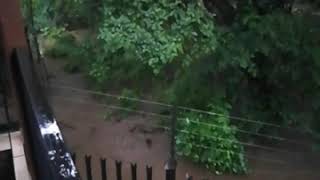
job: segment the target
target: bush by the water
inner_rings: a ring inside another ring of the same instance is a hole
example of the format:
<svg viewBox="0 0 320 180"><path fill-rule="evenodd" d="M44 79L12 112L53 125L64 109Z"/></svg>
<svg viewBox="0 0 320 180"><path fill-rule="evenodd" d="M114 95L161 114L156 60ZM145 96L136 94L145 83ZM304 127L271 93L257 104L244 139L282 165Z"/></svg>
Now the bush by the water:
<svg viewBox="0 0 320 180"><path fill-rule="evenodd" d="M242 145L238 143L236 136L236 127L232 126L228 118L228 112L224 111L224 116L216 116L193 113L185 113L179 120L179 126L176 138L176 145L178 154L204 166L217 174L220 174L224 172L239 174L244 174L248 172L247 164Z"/></svg>

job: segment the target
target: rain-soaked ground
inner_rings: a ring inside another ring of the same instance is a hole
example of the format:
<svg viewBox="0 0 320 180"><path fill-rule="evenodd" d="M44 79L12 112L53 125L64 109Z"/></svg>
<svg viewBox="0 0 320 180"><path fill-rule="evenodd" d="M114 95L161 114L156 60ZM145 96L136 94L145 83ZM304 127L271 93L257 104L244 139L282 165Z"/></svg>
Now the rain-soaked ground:
<svg viewBox="0 0 320 180"><path fill-rule="evenodd" d="M149 165L153 167L153 180L165 180L164 166L169 154L169 140L168 133L157 127L158 123L154 117L130 113L125 116L121 116L117 113L98 104L98 100L91 95L86 93L81 93L68 89L56 88L61 85L65 85L84 89L88 89L82 74L68 74L63 71L63 65L62 60L47 60L47 67L53 83L49 87L50 100L52 105L58 122L66 139L67 144L72 151L77 153L77 166L80 172L81 176L85 176L84 157L85 154L92 155L93 171L93 175L94 179L101 179L99 157L107 158L107 166L109 179L115 179L115 169L114 160L119 160L123 161L123 179L130 179L131 175L130 168L130 161L138 164L138 179L145 179L145 166ZM320 159L318 155L313 153L298 153L272 152L256 149L250 151L249 167L251 172L247 175L214 175L204 168L187 160L179 159L177 169L177 180L184 180L186 172L195 178L193 179L236 180L240 179L247 180L320 180ZM298 145L289 147L289 150L299 149Z"/></svg>

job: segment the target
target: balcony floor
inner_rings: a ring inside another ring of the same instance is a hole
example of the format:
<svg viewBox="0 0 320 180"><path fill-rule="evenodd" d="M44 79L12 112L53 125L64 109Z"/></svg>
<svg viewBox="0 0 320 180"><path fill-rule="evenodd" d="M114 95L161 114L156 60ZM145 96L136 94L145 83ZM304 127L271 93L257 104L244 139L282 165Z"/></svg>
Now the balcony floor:
<svg viewBox="0 0 320 180"><path fill-rule="evenodd" d="M31 180L31 177L28 169L27 166L23 143L23 139L20 131L15 131L17 132L12 132L10 133L12 145L11 149L9 134L7 133L0 134L0 179L13 180ZM2 167L6 169L1 169ZM12 175L10 172L11 169ZM1 173L4 172L6 173ZM13 178L12 176L13 173Z"/></svg>

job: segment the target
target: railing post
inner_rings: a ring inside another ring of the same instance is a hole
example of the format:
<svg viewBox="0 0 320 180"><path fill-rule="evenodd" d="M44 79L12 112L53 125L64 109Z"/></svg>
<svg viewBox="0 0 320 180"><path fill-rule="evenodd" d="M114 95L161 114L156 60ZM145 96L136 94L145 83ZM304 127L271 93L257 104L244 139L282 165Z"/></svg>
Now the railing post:
<svg viewBox="0 0 320 180"><path fill-rule="evenodd" d="M146 170L147 180L152 180L152 167L150 166L146 166Z"/></svg>
<svg viewBox="0 0 320 180"><path fill-rule="evenodd" d="M116 170L117 180L122 180L122 162L120 161L116 161Z"/></svg>
<svg viewBox="0 0 320 180"><path fill-rule="evenodd" d="M169 159L166 164L165 166L166 176L166 180L175 180L176 178L176 168L177 164L175 154L175 140L176 130L177 112L177 107L175 104L172 108L172 113L170 137L170 155Z"/></svg>
<svg viewBox="0 0 320 180"><path fill-rule="evenodd" d="M85 155L85 160L86 168L87 176L87 180L92 180L92 176L91 161L91 156Z"/></svg>
<svg viewBox="0 0 320 180"><path fill-rule="evenodd" d="M132 180L137 180L137 164L132 164L131 162L131 172Z"/></svg>
<svg viewBox="0 0 320 180"><path fill-rule="evenodd" d="M101 158L100 160L101 170L101 176L102 180L107 180L107 176L106 163L106 159L105 158Z"/></svg>

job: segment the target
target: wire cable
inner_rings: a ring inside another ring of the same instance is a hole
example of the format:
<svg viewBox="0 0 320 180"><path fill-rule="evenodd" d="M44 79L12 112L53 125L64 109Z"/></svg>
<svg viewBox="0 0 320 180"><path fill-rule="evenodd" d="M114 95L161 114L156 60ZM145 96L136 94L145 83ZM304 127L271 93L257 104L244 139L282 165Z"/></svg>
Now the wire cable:
<svg viewBox="0 0 320 180"><path fill-rule="evenodd" d="M256 148L264 150L269 151L280 153L287 153L302 154L302 152L296 152L285 150L286 149L274 148L270 147L256 144L243 142L241 141L233 140L225 138L216 137L207 135L200 135L211 139L218 140L229 141L229 142L238 144L244 146ZM177 131L182 133L196 135L194 136L199 136L199 134L195 133L185 130L180 130L178 129ZM171 129L170 128L165 126L155 125L162 128L163 128L167 130Z"/></svg>
<svg viewBox="0 0 320 180"><path fill-rule="evenodd" d="M235 131L239 131L238 132L250 135L253 135L265 138L272 139L279 141L284 141L294 144L307 146L305 145L308 145L302 142L286 138L282 137L275 136L263 134L262 133L258 133L247 131L240 129L236 128L238 129L235 129ZM192 122L197 123L213 127L222 128L233 129L230 127L223 127L213 124L197 121L191 120L190 120L188 121Z"/></svg>
<svg viewBox="0 0 320 180"><path fill-rule="evenodd" d="M203 136L209 138L209 139L218 140L228 141L232 143L238 144L244 146L256 148L264 150L269 151L280 153L293 153L297 154L302 152L295 152L282 149L278 148L274 148L266 146L254 144L252 143L248 143L235 140L233 140L225 138L216 137L207 135L200 135L200 136ZM198 136L200 134L193 133L189 131L183 130L178 130L178 131L186 134L190 134Z"/></svg>
<svg viewBox="0 0 320 180"><path fill-rule="evenodd" d="M257 160L260 161L264 161L272 163L283 164L281 165L286 164L288 165L288 163L284 161L278 160L267 158L258 158L252 155L246 154L243 155L249 159ZM222 152L226 152L230 153L230 151L225 149L217 148L213 148L211 147L198 144L193 145L195 146L207 149L212 149ZM172 128L166 126L158 125L152 125L152 127L161 128L162 128L167 131L168 131ZM242 155L241 153L233 152L232 153L240 155ZM188 144L186 143L180 143L183 144ZM226 138L225 140L227 140ZM181 130L180 131L181 133Z"/></svg>
<svg viewBox="0 0 320 180"><path fill-rule="evenodd" d="M242 155L247 158L250 159L251 159L267 162L279 164L286 165L290 165L286 162L281 160L276 160L268 158L258 158L252 155L242 154L243 153L233 152L231 151L219 148L213 148L208 146L197 144L193 144L193 146L194 146L206 149L212 149L222 152L230 153L231 152L234 154L236 154L240 156L242 156ZM186 145L188 143L181 143Z"/></svg>
<svg viewBox="0 0 320 180"><path fill-rule="evenodd" d="M245 155L243 156L249 159L257 160L258 161L262 161L266 162L279 164L284 165L288 164L288 163L284 161L278 160L267 158L258 158L252 155L244 154L235 152L231 152L234 154L243 155ZM224 149L218 148L213 148L211 147L198 144L193 145L195 146L207 149L212 149L216 150L220 152L225 152L230 153L230 151ZM160 125L153 125L149 127L157 128L161 128L165 130L166 131L170 131L171 128L166 126ZM133 162L122 160L120 161L127 163L131 163ZM107 158L113 160L115 160L114 161L118 159L112 158ZM187 144L185 143L179 143L182 144Z"/></svg>
<svg viewBox="0 0 320 180"><path fill-rule="evenodd" d="M151 104L163 106L168 107L173 107L173 105L154 101L141 99L129 97L118 95L106 93L85 89L77 88L69 86L59 85L58 83L58 87L56 84L55 86L49 85L49 86L53 88L68 89L70 90L79 92L92 94L99 95L121 99L125 99L138 102ZM300 130L293 128L289 127L285 127L271 123L263 122L258 121L240 117L234 116L230 116L214 112L197 109L188 107L181 106L177 106L178 109L180 109L209 115L216 116L225 117L231 119L245 122L249 123L253 123L261 125L268 126L276 128L288 129L296 131L300 131ZM305 133L307 132L302 132Z"/></svg>
<svg viewBox="0 0 320 180"><path fill-rule="evenodd" d="M49 96L55 97L66 100L75 102L88 104L92 104L109 108L117 110L122 110L126 111L131 112L142 114L152 116L169 119L171 118L170 116L166 115L159 114L150 112L135 110L128 108L111 105L107 105L103 103L98 103L94 102L90 103L87 101L75 99L57 95L51 95ZM275 140L280 141L284 141L290 143L304 146L308 146L307 144L299 141L293 140L287 138L275 136L268 135L260 133L252 132L236 128L235 131L246 134ZM189 119L190 122L202 124L208 126L219 128L223 128L232 129L234 128L228 127L223 127L213 124L198 121L190 120ZM183 120L182 118L178 118L179 121Z"/></svg>
<svg viewBox="0 0 320 180"><path fill-rule="evenodd" d="M51 96L54 97L60 98L64 100L70 101L87 104L92 104L116 110L121 110L147 115L159 117L167 119L171 118L170 116L166 115L160 115L155 113L151 113L143 111L134 110L127 108L99 103L88 103L87 101L79 100L75 100L72 98L68 98L60 96ZM243 142L239 141L235 141L228 139L220 138L221 140L225 140L232 141L239 144L250 147L266 150L275 152L288 153L300 153L302 152L297 152L289 151L282 149L278 148L274 148L266 146ZM230 127L222 127L217 125L206 123L201 122L192 120L188 120L191 122L201 124L208 126L219 128L223 129L228 128L230 129ZM184 120L182 118L178 118L179 122L180 121ZM208 136L208 137L217 139L217 137ZM270 136L273 137L275 140L275 136ZM289 141L287 138L286 141ZM298 142L293 142L296 143L300 143ZM303 145L307 145L305 144L300 144ZM238 129L234 129L235 131ZM185 130L184 134L186 132Z"/></svg>

